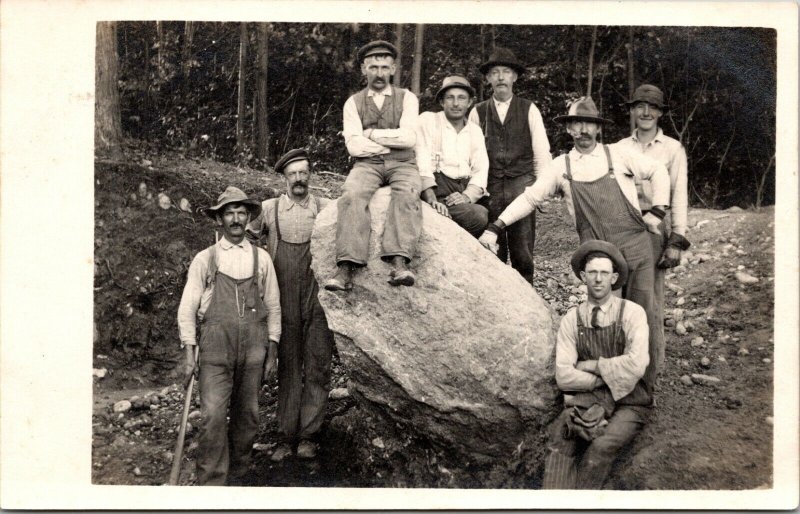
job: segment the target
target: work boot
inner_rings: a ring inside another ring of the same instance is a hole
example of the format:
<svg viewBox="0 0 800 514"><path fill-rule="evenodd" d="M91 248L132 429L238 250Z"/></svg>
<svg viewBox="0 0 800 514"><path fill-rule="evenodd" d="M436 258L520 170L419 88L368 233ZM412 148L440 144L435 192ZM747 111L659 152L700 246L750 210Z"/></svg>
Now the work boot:
<svg viewBox="0 0 800 514"><path fill-rule="evenodd" d="M274 462L278 462L282 461L288 457L292 455L293 451L291 446L287 443L283 443L276 448L270 459Z"/></svg>
<svg viewBox="0 0 800 514"><path fill-rule="evenodd" d="M415 275L408 267L405 257L401 256L394 256L392 259L392 265L393 269L390 273L389 284L395 286L413 286L415 282Z"/></svg>
<svg viewBox="0 0 800 514"><path fill-rule="evenodd" d="M333 291L347 291L352 289L352 282L353 264L349 262L342 262L337 265L337 272L332 278L325 282L324 287L326 290Z"/></svg>
<svg viewBox="0 0 800 514"><path fill-rule="evenodd" d="M317 444L312 441L307 439L300 440L297 450L297 456L302 459L311 459L315 458L318 448Z"/></svg>

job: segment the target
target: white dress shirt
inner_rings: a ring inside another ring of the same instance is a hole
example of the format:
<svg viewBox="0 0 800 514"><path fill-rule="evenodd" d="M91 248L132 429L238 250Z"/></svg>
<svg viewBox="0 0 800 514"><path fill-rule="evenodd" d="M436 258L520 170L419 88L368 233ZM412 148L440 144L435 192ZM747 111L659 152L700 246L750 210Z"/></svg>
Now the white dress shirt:
<svg viewBox="0 0 800 514"><path fill-rule="evenodd" d="M388 154L391 148L413 148L416 141L416 134L415 130L419 109L418 99L412 92L405 90L402 113L398 129L374 129L368 139L364 134L364 128L353 96L349 97L343 108L343 134L348 152L352 157L368 157L378 155ZM384 90L378 93L371 89L367 90L367 97L372 99L380 110L387 96L392 96L394 90L388 84Z"/></svg>

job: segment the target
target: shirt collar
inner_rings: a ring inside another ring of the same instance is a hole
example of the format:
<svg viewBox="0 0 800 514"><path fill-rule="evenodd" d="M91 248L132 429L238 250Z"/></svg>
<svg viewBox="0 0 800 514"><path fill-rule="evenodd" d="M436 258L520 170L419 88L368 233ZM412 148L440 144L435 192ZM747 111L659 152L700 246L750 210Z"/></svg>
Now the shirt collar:
<svg viewBox="0 0 800 514"><path fill-rule="evenodd" d="M311 198L311 194L307 195L303 201L297 202L292 199L285 193L281 196L284 201L285 208L287 211L292 209L296 205L303 208L307 209Z"/></svg>
<svg viewBox="0 0 800 514"><path fill-rule="evenodd" d="M513 99L513 95L506 101L501 101L497 100L494 96L492 98L495 104L495 106L504 105L510 105L511 100Z"/></svg>
<svg viewBox="0 0 800 514"><path fill-rule="evenodd" d="M571 159L578 160L587 157L591 157L595 158L600 157L604 157L604 152L602 148L602 144L599 142L597 142L594 149L588 154L584 154L579 151L573 146L569 153Z"/></svg>
<svg viewBox="0 0 800 514"><path fill-rule="evenodd" d="M600 307L600 311L607 314L620 298L617 297L612 294L610 299L602 305L598 307ZM596 305L587 301L586 304L588 312L590 313Z"/></svg>
<svg viewBox="0 0 800 514"><path fill-rule="evenodd" d="M658 126L657 132L653 140L649 144L657 142L663 142L663 133L662 129ZM635 142L639 143L638 134L638 129L634 129L632 133L631 137Z"/></svg>
<svg viewBox="0 0 800 514"><path fill-rule="evenodd" d="M218 243L219 247L224 250L237 249L249 249L250 244L245 237L239 244L235 244L229 241L223 236Z"/></svg>
<svg viewBox="0 0 800 514"><path fill-rule="evenodd" d="M377 92L369 88L366 96L370 97L378 95L383 96L392 96L392 87L388 84L381 92Z"/></svg>

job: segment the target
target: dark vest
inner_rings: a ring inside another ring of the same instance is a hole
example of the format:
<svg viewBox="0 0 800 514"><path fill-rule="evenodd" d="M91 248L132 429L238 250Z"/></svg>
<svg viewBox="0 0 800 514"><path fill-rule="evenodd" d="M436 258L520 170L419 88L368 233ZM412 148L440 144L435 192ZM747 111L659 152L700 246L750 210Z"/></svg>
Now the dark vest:
<svg viewBox="0 0 800 514"><path fill-rule="evenodd" d="M511 178L533 173L533 152L531 142L531 132L528 123L528 114L532 102L514 95L512 99L503 124L501 123L492 98L480 103L476 107L479 116L480 124L485 136L486 145L490 164L489 175L494 178Z"/></svg>
<svg viewBox="0 0 800 514"><path fill-rule="evenodd" d="M358 113L361 120L363 129L397 129L402 115L404 96L408 90L391 86L392 90L392 95L385 98L381 109L379 110L372 98L367 96L368 88L363 89L353 96ZM383 158L399 161L410 161L415 159L415 153L413 148L406 149L393 149Z"/></svg>

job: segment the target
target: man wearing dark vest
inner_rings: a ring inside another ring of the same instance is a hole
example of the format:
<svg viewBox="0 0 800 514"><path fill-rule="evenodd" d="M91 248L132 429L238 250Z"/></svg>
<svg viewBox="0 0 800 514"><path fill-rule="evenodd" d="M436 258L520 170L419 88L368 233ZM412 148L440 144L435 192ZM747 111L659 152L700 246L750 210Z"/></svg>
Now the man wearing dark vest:
<svg viewBox="0 0 800 514"><path fill-rule="evenodd" d="M234 483L248 472L251 461L251 452L258 430L258 394L263 379L274 374L281 331L281 312L277 279L271 259L267 252L249 243L245 238L246 223L261 212L260 202L249 198L238 188L228 187L216 205L204 210L222 230L223 236L217 243L197 254L190 265L177 316L181 342L186 352L185 374L186 381L199 370L199 385L202 417L197 460L197 481L199 485L224 485ZM197 347L196 324L199 319L201 323L201 335L199 343L199 364L194 354Z"/></svg>
<svg viewBox="0 0 800 514"><path fill-rule="evenodd" d="M613 295L611 290L623 287L628 275L627 262L615 246L605 241L589 240L582 244L572 256L571 267L587 286L588 301L570 309L562 319L557 337L555 373L558 387L563 391L565 411L550 426L543 484L544 489L601 489L609 470L620 450L631 442L647 422L653 398L642 379L649 362L647 316L639 305Z"/></svg>
<svg viewBox="0 0 800 514"><path fill-rule="evenodd" d="M361 69L367 80L367 87L349 98L343 107L343 134L348 152L356 161L343 186L343 193L338 202L336 245L337 273L325 283L325 289L343 291L351 289L353 269L367 265L370 230L370 215L368 206L374 192L380 187L389 184L392 190L383 236L381 259L391 263L390 285L412 286L416 275L407 267L415 252L422 225L422 213L420 203L421 182L414 151L419 104L415 95L407 90L395 87L390 82L396 68L394 61L398 52L393 45L384 41L372 41L357 51Z"/></svg>
<svg viewBox="0 0 800 514"><path fill-rule="evenodd" d="M496 247L497 233L528 215L545 199L557 193L563 193L569 211L575 222L580 241L598 239L614 244L627 261L629 277L621 292L623 297L640 305L646 312L650 331L649 340L651 355L656 355L661 333L657 326L654 305L654 260L649 232L659 234L659 225L666 214L670 188L669 176L663 164L647 156L618 145L599 144L597 140L601 125L610 121L601 117L591 98L583 97L571 104L568 115L556 117L555 122L565 122L567 131L574 140L574 149L556 158L548 169L510 205L495 221L491 222L479 240L488 248ZM653 207L643 217L638 204L636 179L651 181L653 189ZM656 370L654 357L645 376L645 384L651 391L655 384Z"/></svg>
<svg viewBox="0 0 800 514"><path fill-rule="evenodd" d="M525 188L533 183L536 176L549 166L551 161L550 146L539 109L530 101L513 95L513 85L526 70L510 50L498 46L480 70L492 88L492 98L476 105L468 119L479 125L484 133L490 163L488 182L488 193L489 219L494 220ZM535 210L528 216L500 233L498 257L505 262L510 255L511 265L531 284L533 277L533 254L535 239Z"/></svg>
<svg viewBox="0 0 800 514"><path fill-rule="evenodd" d="M247 226L248 236L260 242L266 236L266 248L273 260L279 286L282 321L281 339L278 348L278 426L285 438L272 455L272 461L279 461L292 454L296 444L298 458L315 458L319 442L314 440L324 420L327 402L330 376L333 335L329 329L325 314L317 298L318 286L311 268L310 240L316 216L329 200L309 194L310 173L308 155L305 149L292 149L276 162L274 169L277 173L283 173L286 184L286 193L277 198L263 201L261 214Z"/></svg>

